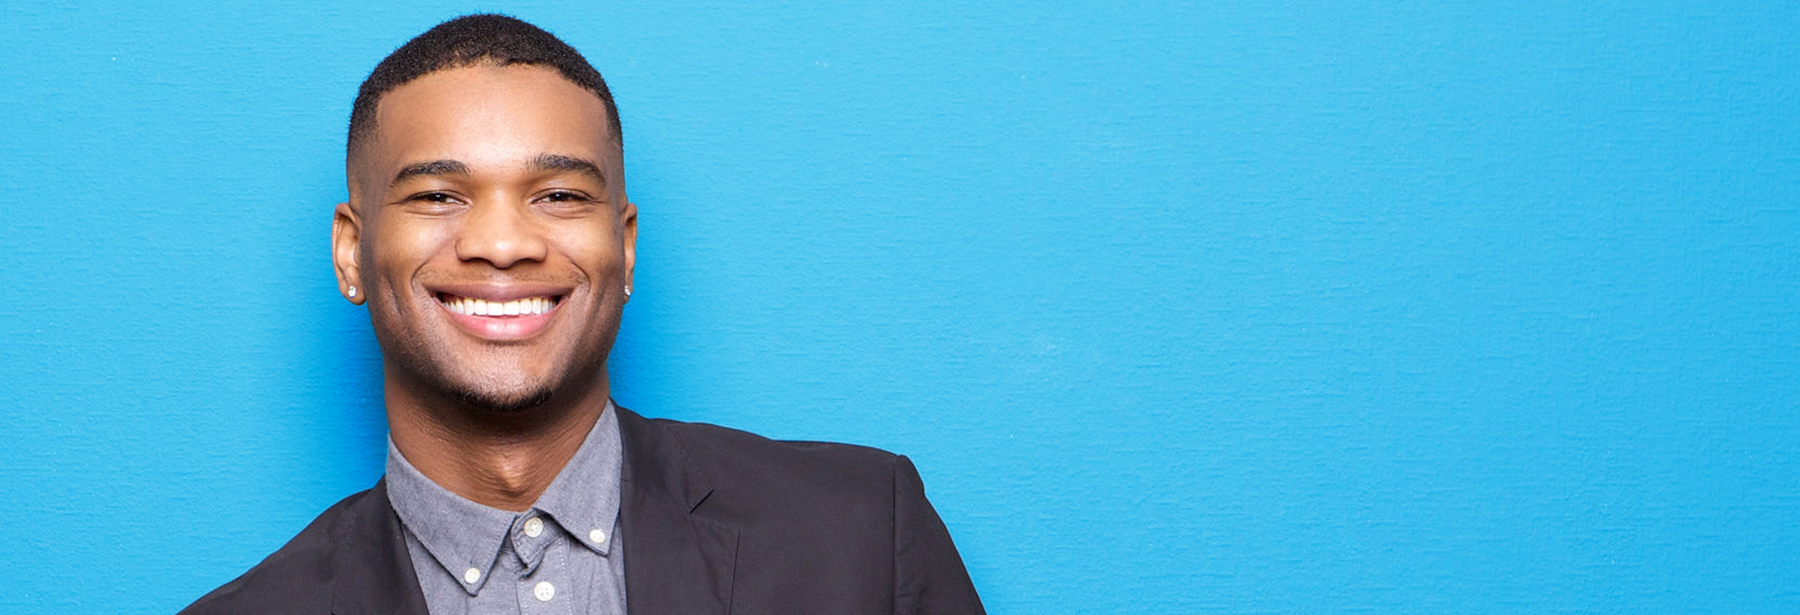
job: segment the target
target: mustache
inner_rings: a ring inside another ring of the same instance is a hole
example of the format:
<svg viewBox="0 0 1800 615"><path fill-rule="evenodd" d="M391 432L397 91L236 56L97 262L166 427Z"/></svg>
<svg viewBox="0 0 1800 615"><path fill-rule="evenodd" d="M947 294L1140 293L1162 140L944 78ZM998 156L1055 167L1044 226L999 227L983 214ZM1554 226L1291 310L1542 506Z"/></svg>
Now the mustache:
<svg viewBox="0 0 1800 615"><path fill-rule="evenodd" d="M544 271L513 271L485 268L484 271L450 272L423 272L416 278L418 282L428 287L435 286L473 285L496 286L539 285L548 286L580 286L587 281L587 277L576 273L563 273Z"/></svg>

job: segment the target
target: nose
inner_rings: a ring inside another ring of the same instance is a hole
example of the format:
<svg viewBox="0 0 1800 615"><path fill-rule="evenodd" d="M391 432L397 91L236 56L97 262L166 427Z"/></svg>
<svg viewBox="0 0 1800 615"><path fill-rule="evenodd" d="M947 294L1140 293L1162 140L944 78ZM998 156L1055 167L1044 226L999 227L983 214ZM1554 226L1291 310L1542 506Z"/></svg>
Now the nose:
<svg viewBox="0 0 1800 615"><path fill-rule="evenodd" d="M547 245L540 225L534 220L526 207L502 201L489 200L475 205L465 216L456 240L456 255L463 261L483 260L500 269L509 268L522 261L543 261L546 256Z"/></svg>

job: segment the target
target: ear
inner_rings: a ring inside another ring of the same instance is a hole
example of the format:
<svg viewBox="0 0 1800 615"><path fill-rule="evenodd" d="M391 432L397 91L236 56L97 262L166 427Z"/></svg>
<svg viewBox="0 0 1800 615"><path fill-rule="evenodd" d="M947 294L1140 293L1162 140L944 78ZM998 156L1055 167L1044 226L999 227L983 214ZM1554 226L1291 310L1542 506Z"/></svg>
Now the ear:
<svg viewBox="0 0 1800 615"><path fill-rule="evenodd" d="M624 281L627 288L632 287L635 262L635 243L637 235L637 209L635 205L627 200L620 213L621 236L624 261ZM630 296L626 296L627 302Z"/></svg>
<svg viewBox="0 0 1800 615"><path fill-rule="evenodd" d="M351 303L361 305L365 303L369 290L364 284L360 275L359 255L362 223L357 212L347 202L336 205L332 228L332 258L340 292L346 296ZM354 295L349 292L351 288L357 289Z"/></svg>

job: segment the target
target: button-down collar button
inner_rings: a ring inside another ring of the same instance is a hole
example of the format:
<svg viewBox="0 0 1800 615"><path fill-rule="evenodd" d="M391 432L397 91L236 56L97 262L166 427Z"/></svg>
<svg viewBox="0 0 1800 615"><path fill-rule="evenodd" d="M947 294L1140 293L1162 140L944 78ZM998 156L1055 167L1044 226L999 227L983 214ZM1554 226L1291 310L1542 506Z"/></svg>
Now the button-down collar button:
<svg viewBox="0 0 1800 615"><path fill-rule="evenodd" d="M533 538L539 537L542 533L544 528L544 524L541 518L533 517L524 522L524 531L527 536Z"/></svg>
<svg viewBox="0 0 1800 615"><path fill-rule="evenodd" d="M470 567L463 573L463 578L466 583L472 584L477 582L481 577L481 571L474 567Z"/></svg>
<svg viewBox="0 0 1800 615"><path fill-rule="evenodd" d="M588 536L593 543L604 543L606 540L606 533L600 529L594 529L589 532Z"/></svg>
<svg viewBox="0 0 1800 615"><path fill-rule="evenodd" d="M533 589L533 594L536 599L541 602L549 602L554 598L555 592L554 586L548 582L538 582Z"/></svg>

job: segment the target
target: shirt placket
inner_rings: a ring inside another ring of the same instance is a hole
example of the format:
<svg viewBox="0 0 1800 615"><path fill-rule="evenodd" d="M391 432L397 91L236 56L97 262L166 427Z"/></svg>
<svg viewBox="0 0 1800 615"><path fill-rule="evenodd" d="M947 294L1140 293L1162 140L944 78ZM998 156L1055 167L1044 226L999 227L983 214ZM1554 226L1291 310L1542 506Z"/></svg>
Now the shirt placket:
<svg viewBox="0 0 1800 615"><path fill-rule="evenodd" d="M572 605L576 598L569 558L566 534L539 511L532 511L537 514L529 516L513 534L515 554L520 558L522 573L517 577L516 592L519 613L535 615L573 615Z"/></svg>

